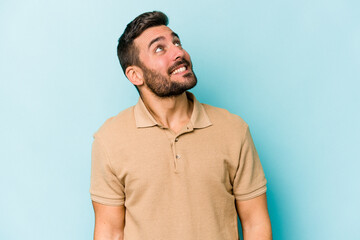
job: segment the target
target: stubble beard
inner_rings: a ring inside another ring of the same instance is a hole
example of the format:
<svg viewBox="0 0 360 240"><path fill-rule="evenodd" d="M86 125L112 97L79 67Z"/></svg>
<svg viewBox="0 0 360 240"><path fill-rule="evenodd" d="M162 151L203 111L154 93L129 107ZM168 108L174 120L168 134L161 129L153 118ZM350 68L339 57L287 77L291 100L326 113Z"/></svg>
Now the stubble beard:
<svg viewBox="0 0 360 240"><path fill-rule="evenodd" d="M166 98L180 95L186 91L194 87L197 83L197 78L193 71L192 67L190 72L182 76L187 80L180 82L170 80L172 79L170 73L167 77L153 70L149 69L142 64L141 63L141 67L143 71L145 83L150 90L157 96L162 98ZM186 62L188 67L193 66L186 60L182 60L182 62Z"/></svg>

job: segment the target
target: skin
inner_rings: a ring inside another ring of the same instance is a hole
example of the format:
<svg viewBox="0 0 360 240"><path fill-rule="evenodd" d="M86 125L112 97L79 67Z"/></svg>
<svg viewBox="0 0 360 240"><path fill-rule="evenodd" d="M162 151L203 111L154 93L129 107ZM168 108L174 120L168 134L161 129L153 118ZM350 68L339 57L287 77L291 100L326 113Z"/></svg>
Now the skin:
<svg viewBox="0 0 360 240"><path fill-rule="evenodd" d="M125 206L109 206L98 203L92 202L95 214L95 223L94 236L94 240L123 240L124 235L125 217Z"/></svg>
<svg viewBox="0 0 360 240"><path fill-rule="evenodd" d="M140 36L134 40L136 46L139 50L139 58L142 63L142 68L138 66L130 66L126 69L125 73L130 82L138 87L142 100L149 111L157 121L163 126L168 128L174 133L178 132L187 124L190 119L193 107L192 102L188 100L185 92L173 96L161 97L154 90L154 86L163 84L162 91L174 84L190 88L196 83L196 75L193 73L191 60L189 55L182 47L178 38L168 26L157 26L146 29ZM267 208L266 195L264 194L255 198L244 201L236 201L235 206L241 221L245 240L271 240L271 226ZM95 214L95 227L94 240L115 240L123 239L126 211L124 206L107 206L93 202ZM171 74L171 70L177 68L186 66L186 71L176 74ZM184 61L188 64L177 64Z"/></svg>
<svg viewBox="0 0 360 240"><path fill-rule="evenodd" d="M253 199L242 201L236 201L236 208L240 219L243 232L243 236L245 240L272 240L272 235L271 224L268 212L266 195L265 193Z"/></svg>
<svg viewBox="0 0 360 240"><path fill-rule="evenodd" d="M195 76L192 70L190 55L180 46L178 38L174 37L172 30L165 26L157 26L146 30L134 41L139 50L139 59L146 68L156 72L161 75L169 81L181 84L186 85L194 81ZM147 108L154 117L161 125L170 129L175 133L179 132L182 128L190 119L192 111L192 102L188 101L185 91L181 94L164 98L158 96L148 87L144 72L139 66L129 66L125 72L130 82L137 86L139 90L142 99ZM185 59L190 64L184 72L176 74L169 74L169 69L172 69L181 59ZM149 44L155 39L161 39L155 42L149 47Z"/></svg>

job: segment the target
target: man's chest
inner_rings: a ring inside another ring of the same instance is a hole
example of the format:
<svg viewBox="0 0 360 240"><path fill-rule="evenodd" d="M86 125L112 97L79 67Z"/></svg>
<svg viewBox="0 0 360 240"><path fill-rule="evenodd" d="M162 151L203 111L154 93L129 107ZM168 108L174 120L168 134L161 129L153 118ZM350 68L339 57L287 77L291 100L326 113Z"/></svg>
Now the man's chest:
<svg viewBox="0 0 360 240"><path fill-rule="evenodd" d="M112 159L112 165L118 179L124 184L126 197L128 200L135 199L142 199L146 196L158 196L171 194L177 197L190 194L193 195L199 194L211 197L215 194L223 193L228 194L232 194L232 181L238 165L238 155L239 149L235 146L224 142L225 139L213 138L198 134L188 133L178 136L172 136L163 134L156 137L147 136L141 137L136 140L137 148L127 148L122 146L118 153L119 157Z"/></svg>

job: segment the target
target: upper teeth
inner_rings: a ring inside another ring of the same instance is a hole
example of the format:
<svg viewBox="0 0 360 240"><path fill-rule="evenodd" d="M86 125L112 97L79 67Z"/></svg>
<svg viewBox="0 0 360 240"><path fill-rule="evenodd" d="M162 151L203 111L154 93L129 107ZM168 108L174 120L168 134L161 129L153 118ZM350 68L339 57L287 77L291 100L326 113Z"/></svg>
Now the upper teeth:
<svg viewBox="0 0 360 240"><path fill-rule="evenodd" d="M182 67L180 68L175 70L172 74L175 74L180 73L186 70L186 67Z"/></svg>

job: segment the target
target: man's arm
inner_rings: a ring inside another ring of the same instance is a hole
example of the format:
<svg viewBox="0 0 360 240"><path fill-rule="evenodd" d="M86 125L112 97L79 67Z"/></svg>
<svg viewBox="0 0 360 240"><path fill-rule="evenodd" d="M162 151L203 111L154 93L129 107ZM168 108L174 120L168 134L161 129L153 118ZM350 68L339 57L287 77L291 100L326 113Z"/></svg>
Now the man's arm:
<svg viewBox="0 0 360 240"><path fill-rule="evenodd" d="M249 200L240 201L236 201L236 206L239 217L242 225L243 233L244 240L272 240L272 233L270 220L268 212L267 205L266 195L265 193L257 197Z"/></svg>
<svg viewBox="0 0 360 240"><path fill-rule="evenodd" d="M92 201L95 214L95 221L94 240L123 240L125 221L125 206L109 206L98 203Z"/></svg>

